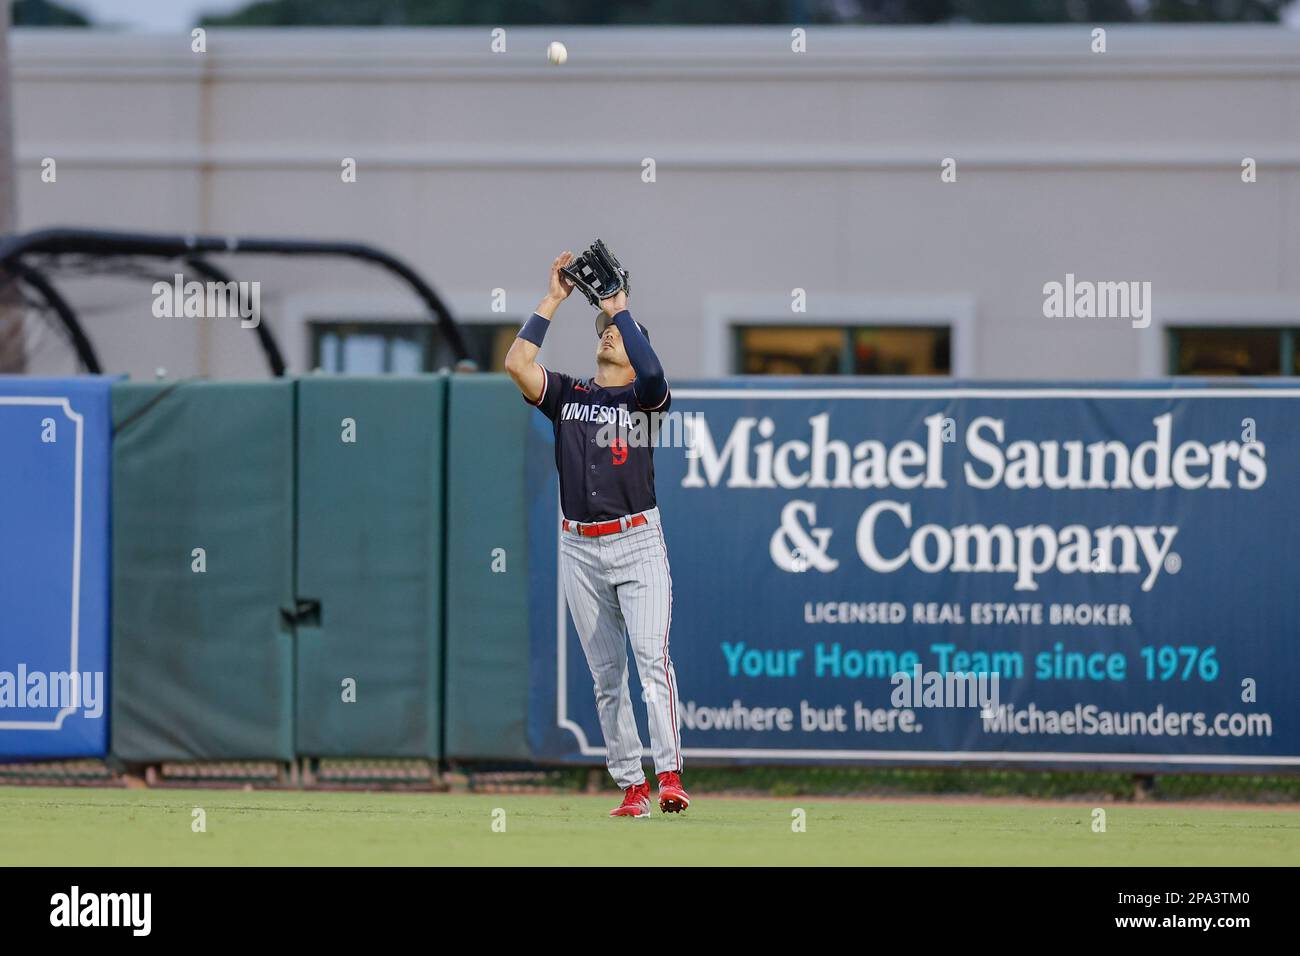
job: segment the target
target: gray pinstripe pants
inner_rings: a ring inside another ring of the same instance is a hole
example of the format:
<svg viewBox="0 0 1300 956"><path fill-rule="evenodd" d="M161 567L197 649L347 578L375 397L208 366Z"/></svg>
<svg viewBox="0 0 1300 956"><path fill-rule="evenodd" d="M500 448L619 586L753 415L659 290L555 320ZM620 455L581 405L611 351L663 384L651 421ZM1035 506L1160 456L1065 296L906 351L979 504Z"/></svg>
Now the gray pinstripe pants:
<svg viewBox="0 0 1300 956"><path fill-rule="evenodd" d="M648 524L613 534L593 538L561 531L561 569L567 601L594 680L597 710L607 751L607 768L621 789L643 782L642 744L636 727L628 683L628 638L643 690L656 773L682 769L676 678L669 652L672 600L670 571L657 507L644 513Z"/></svg>

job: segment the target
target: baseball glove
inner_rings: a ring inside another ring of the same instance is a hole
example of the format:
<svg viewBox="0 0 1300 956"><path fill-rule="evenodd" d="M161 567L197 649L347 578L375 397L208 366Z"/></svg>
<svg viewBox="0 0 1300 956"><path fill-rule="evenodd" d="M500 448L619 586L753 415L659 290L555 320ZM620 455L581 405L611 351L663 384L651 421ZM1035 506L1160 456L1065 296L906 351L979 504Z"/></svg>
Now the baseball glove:
<svg viewBox="0 0 1300 956"><path fill-rule="evenodd" d="M621 291L630 291L628 271L622 268L618 260L602 241L597 239L589 248L561 270L586 297L593 307L599 309L601 300L609 298Z"/></svg>

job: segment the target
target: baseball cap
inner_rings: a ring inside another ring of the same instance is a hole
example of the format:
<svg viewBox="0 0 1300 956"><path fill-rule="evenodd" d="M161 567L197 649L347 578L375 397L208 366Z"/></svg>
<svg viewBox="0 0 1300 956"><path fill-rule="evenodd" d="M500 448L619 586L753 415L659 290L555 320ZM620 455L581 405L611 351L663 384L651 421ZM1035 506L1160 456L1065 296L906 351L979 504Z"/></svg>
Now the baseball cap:
<svg viewBox="0 0 1300 956"><path fill-rule="evenodd" d="M598 336L602 336L608 327L612 323L612 319L603 312L599 312L596 318L596 328ZM649 333L647 328L640 322L635 322L636 326L647 339L649 339Z"/></svg>

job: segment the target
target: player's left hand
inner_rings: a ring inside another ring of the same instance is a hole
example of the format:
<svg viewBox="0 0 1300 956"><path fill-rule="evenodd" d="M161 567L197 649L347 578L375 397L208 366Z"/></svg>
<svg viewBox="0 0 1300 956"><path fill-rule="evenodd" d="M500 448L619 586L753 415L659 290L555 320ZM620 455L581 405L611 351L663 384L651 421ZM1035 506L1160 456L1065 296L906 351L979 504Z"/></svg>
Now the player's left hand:
<svg viewBox="0 0 1300 956"><path fill-rule="evenodd" d="M626 290L620 290L614 295L608 298L601 300L600 305L602 311L611 318L621 311L626 310L628 297Z"/></svg>

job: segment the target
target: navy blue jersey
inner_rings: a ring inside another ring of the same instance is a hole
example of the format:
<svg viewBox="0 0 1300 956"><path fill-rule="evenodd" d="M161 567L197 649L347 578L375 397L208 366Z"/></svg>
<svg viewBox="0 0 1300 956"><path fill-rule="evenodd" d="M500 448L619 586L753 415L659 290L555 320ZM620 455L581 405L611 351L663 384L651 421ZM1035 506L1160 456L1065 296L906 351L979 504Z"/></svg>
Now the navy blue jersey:
<svg viewBox="0 0 1300 956"><path fill-rule="evenodd" d="M647 439L648 428L635 426L651 417L650 412L666 413L672 401L669 392L654 409L641 408L631 384L614 388L601 387L592 380L580 380L543 368L545 375L543 391L535 406L552 420L555 434L555 459L559 475L562 511L567 519L579 522L603 521L656 508L652 442ZM644 413L645 419L632 418L636 412Z"/></svg>

